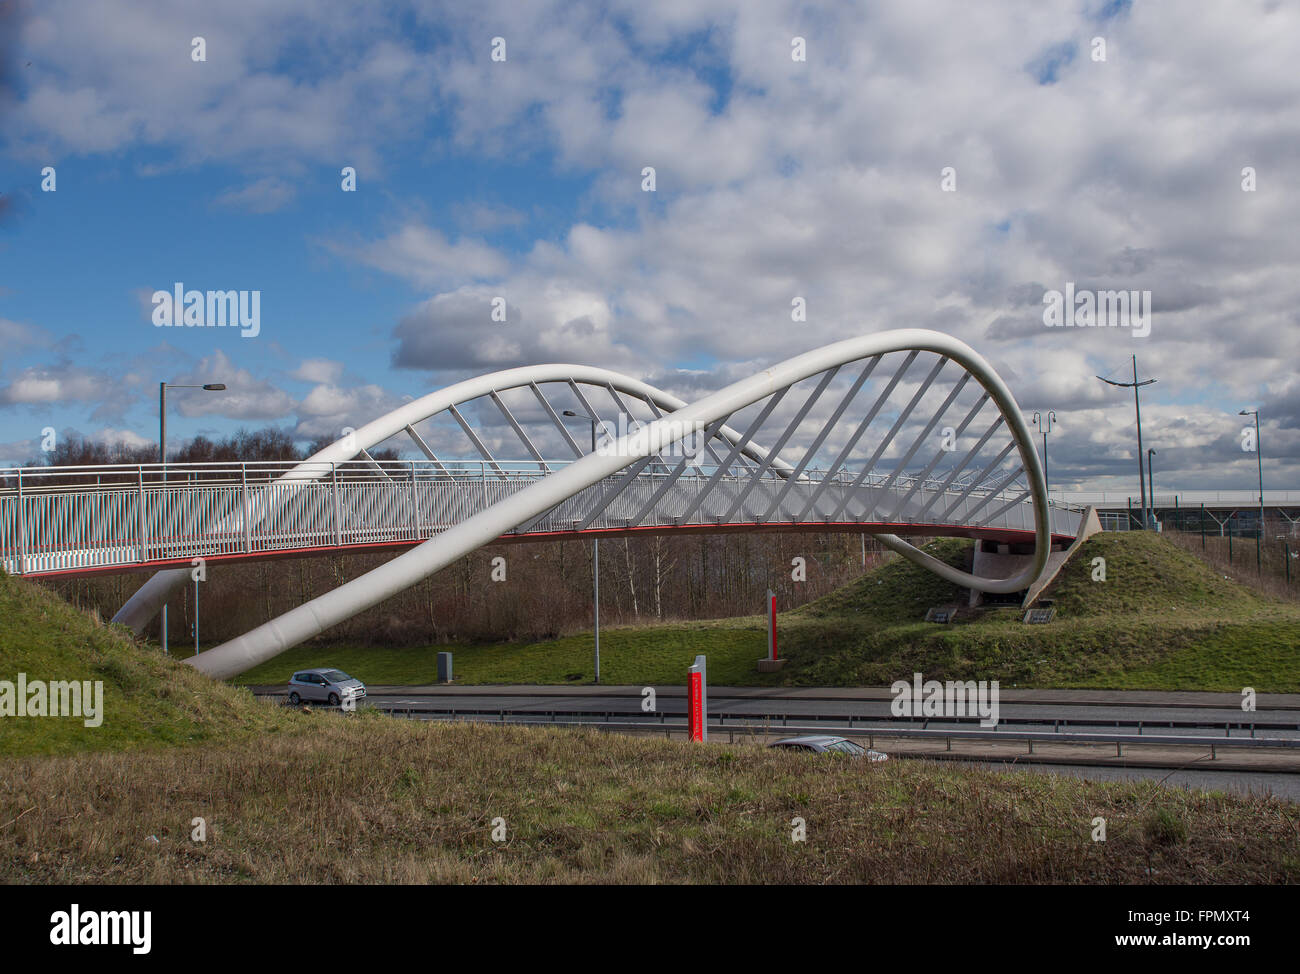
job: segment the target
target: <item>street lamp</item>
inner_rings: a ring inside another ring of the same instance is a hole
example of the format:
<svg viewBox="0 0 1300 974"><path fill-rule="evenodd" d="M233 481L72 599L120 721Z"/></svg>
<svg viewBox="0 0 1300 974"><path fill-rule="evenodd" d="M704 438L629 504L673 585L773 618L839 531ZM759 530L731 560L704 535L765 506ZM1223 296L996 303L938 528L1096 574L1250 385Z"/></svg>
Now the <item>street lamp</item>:
<svg viewBox="0 0 1300 974"><path fill-rule="evenodd" d="M1042 424L1040 411L1034 411L1032 423L1041 430L1043 441L1043 461L1045 486L1050 497L1050 482L1048 476L1048 460L1047 437L1053 429L1056 418L1054 411L1049 410L1046 419L1046 426Z"/></svg>
<svg viewBox="0 0 1300 974"><path fill-rule="evenodd" d="M160 382L159 398L160 409L159 461L161 468L161 479L165 484L166 476L166 397L168 388L199 388L205 391L225 391L227 387L222 383L212 383L199 385L183 384L172 384ZM165 655L168 653L168 635L167 631L168 621L167 606L164 601L161 614L161 647ZM196 624L196 655L198 637Z"/></svg>
<svg viewBox="0 0 1300 974"><path fill-rule="evenodd" d="M1133 354L1133 381L1129 383L1121 383L1099 376L1095 376L1102 381L1117 387L1134 389L1138 444L1138 462L1141 498L1140 503L1143 507L1143 528L1148 527L1148 517L1145 509L1146 497L1145 476L1144 478L1139 393L1140 387L1154 383L1157 379L1151 379L1139 381L1137 375L1136 356Z"/></svg>
<svg viewBox="0 0 1300 974"><path fill-rule="evenodd" d="M600 679L599 626L599 557L598 538L593 538L593 608L594 630L594 665L595 683L599 685ZM564 410L562 415L566 417L587 418L591 425L591 447L592 453L596 453L596 434L597 420L592 417L580 417L578 413L571 410Z"/></svg>
<svg viewBox="0 0 1300 974"><path fill-rule="evenodd" d="M1257 456L1257 463L1259 490L1259 534L1257 538L1257 572L1262 572L1262 536L1264 528L1264 503L1262 477L1262 445L1260 441L1259 420L1258 410L1249 410L1243 409L1238 414L1243 416L1250 415L1254 417L1255 430L1256 434L1255 443L1255 449Z"/></svg>
<svg viewBox="0 0 1300 974"><path fill-rule="evenodd" d="M1155 518L1154 487L1154 480L1152 472L1152 458L1156 451L1153 447L1147 450L1147 480L1150 493L1150 509L1152 522L1158 524Z"/></svg>

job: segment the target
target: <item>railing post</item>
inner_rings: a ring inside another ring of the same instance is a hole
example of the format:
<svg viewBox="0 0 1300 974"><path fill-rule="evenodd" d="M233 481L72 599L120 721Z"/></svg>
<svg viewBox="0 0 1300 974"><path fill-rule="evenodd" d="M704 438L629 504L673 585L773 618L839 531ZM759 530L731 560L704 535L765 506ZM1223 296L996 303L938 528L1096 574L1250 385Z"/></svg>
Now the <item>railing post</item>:
<svg viewBox="0 0 1300 974"><path fill-rule="evenodd" d="M143 474L143 465L137 465L138 481L138 521L140 545L140 562L144 564L147 560L146 521L145 504L145 496Z"/></svg>
<svg viewBox="0 0 1300 974"><path fill-rule="evenodd" d="M337 464L331 461L331 473L333 500L333 509L336 546L342 548L342 542L341 513Z"/></svg>
<svg viewBox="0 0 1300 974"><path fill-rule="evenodd" d="M416 479L415 460L410 460L410 485L411 521L411 535L413 540L420 537L416 485Z"/></svg>
<svg viewBox="0 0 1300 974"><path fill-rule="evenodd" d="M248 501L248 495L246 469L246 462L241 462L241 502L243 513L243 517L245 541L245 553L251 553L251 514Z"/></svg>
<svg viewBox="0 0 1300 974"><path fill-rule="evenodd" d="M485 511L488 506L488 497L486 483L486 461L480 461L483 508Z"/></svg>
<svg viewBox="0 0 1300 974"><path fill-rule="evenodd" d="M21 466L18 470L17 487L17 500L19 519L18 549L19 553L19 574L26 574L26 538L27 532L25 507L23 495L22 476Z"/></svg>

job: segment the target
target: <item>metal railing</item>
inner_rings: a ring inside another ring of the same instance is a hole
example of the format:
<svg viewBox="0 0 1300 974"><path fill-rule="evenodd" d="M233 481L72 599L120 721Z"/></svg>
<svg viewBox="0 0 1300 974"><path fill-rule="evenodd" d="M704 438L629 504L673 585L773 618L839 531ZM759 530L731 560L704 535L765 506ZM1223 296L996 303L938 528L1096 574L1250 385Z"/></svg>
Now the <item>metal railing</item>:
<svg viewBox="0 0 1300 974"><path fill-rule="evenodd" d="M1249 508L1258 506L1260 498L1258 489L1218 490L1158 491L1154 497L1158 508L1197 508L1203 504L1208 508ZM1052 488L1048 494L1054 502L1067 503L1082 507L1090 505L1115 510L1126 510L1130 505L1137 511L1143 504L1136 491L1068 491ZM1264 493L1264 506L1269 507L1300 507L1300 490L1266 489Z"/></svg>
<svg viewBox="0 0 1300 974"><path fill-rule="evenodd" d="M785 737L809 734L865 738L871 748L877 739L945 741L945 751L952 751L952 742L993 743L1019 742L1026 745L1028 754L1034 754L1034 744L1114 745L1116 756L1123 756L1123 747L1192 747L1208 749L1214 757L1219 749L1258 749L1286 751L1300 749L1300 738L1256 736L1256 724L1236 724L1238 730L1250 736L1231 736L1232 725L1224 726L1224 736L1200 734L1143 734L1142 722L1128 722L1137 725L1137 733L1115 731L1068 730L1069 724L1096 726L1097 721L1022 721L1026 725L1056 724L1051 730L995 728L929 727L929 721L919 721L923 726L899 726L897 722L876 717L806 716L746 714L710 716L708 722L711 734L727 731L732 740L735 734ZM474 707L433 709L402 703L384 704L372 701L366 704L393 716L432 721L538 725L649 732L686 733L686 715L659 713L656 720L640 713L602 712L551 709L530 711ZM1220 725L1189 723L1188 727L1209 729ZM1173 722L1156 722L1154 726L1173 726Z"/></svg>
<svg viewBox="0 0 1300 974"><path fill-rule="evenodd" d="M44 574L184 562L197 557L253 556L283 551L414 543L433 537L563 466L563 462L384 460L334 463L273 462L0 468L0 564L10 574ZM729 473L715 480L707 463L676 479L670 466L654 462L624 486L586 530L650 527L710 526L761 521L771 506L781 501L768 523L829 524L832 512L845 506L859 513L839 516L834 523L888 524L904 534L908 525L1033 532L1033 506L1013 484L998 492L981 486L945 487L938 481L874 473L854 487L851 475L840 471L804 519L798 516L823 483L824 471L806 470L788 491L777 475L760 480L731 519L726 516L748 475ZM539 519L506 534L573 532L622 477L614 476L580 491ZM1073 537L1078 513L1065 506L1051 509L1053 533ZM894 510L906 498L906 510Z"/></svg>

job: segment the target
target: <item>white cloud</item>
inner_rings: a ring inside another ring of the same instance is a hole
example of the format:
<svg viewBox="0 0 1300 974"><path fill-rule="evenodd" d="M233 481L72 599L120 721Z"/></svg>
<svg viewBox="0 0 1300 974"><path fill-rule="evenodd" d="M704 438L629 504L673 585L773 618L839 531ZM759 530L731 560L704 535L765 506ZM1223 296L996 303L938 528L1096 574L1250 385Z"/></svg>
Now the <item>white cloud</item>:
<svg viewBox="0 0 1300 974"><path fill-rule="evenodd" d="M518 227L527 223L527 216L522 212L512 207L481 202L454 204L452 208L453 217L459 225L473 232L483 233L509 227Z"/></svg>
<svg viewBox="0 0 1300 974"><path fill-rule="evenodd" d="M224 351L219 350L200 360L193 369L171 381L178 384L200 385L221 383L226 385L226 391L214 392L197 389L178 390L169 394L168 407L187 417L217 415L239 420L271 420L281 418L294 408L295 402L288 394L267 380L255 377L249 370L238 368Z"/></svg>
<svg viewBox="0 0 1300 974"><path fill-rule="evenodd" d="M0 349L6 353L11 353L16 349L27 347L46 347L53 343L52 337L46 329L31 325L0 318Z"/></svg>
<svg viewBox="0 0 1300 974"><path fill-rule="evenodd" d="M228 190L219 195L214 202L220 206L247 210L254 213L268 213L281 209L293 200L296 194L293 184L274 176L267 176L242 187Z"/></svg>
<svg viewBox="0 0 1300 974"><path fill-rule="evenodd" d="M341 437L344 427L356 429L400 405L404 400L378 385L370 384L354 387L342 387L331 384L321 384L312 389L298 406L299 419L294 435L306 438L321 436Z"/></svg>
<svg viewBox="0 0 1300 974"><path fill-rule="evenodd" d="M140 435L133 430L108 427L102 427L91 434L88 438L93 441L107 445L115 445L121 443L133 449L148 446L154 447L156 460L157 441Z"/></svg>
<svg viewBox="0 0 1300 974"><path fill-rule="evenodd" d="M393 333L398 342L392 358L395 367L439 371L500 369L526 363L578 361L637 369L632 351L617 345L612 329L612 313L605 296L598 290L529 274L518 277L500 293L480 288L464 288L434 295L400 320ZM498 297L505 298L505 321L493 320L493 302ZM530 309L525 315L519 304Z"/></svg>
<svg viewBox="0 0 1300 974"><path fill-rule="evenodd" d="M541 166L591 183L561 232L546 232L526 254L505 253L472 235L529 225L495 194L419 220L426 204L394 198L403 218L390 232L329 242L332 253L420 288L424 297L393 329L395 365L449 373L555 360L594 362L646 375L715 359L720 364L704 385L836 339L891 327L935 327L971 342L1008 378L1026 410L1055 408L1063 421L1051 447L1061 477L1126 477L1136 450L1124 396L1093 378L1123 371L1135 352L1144 374L1155 375L1144 434L1190 483L1239 475L1240 459L1227 453L1235 409L1260 401L1270 457L1280 476L1300 474L1300 390L1291 380L1300 346L1299 199L1290 180L1300 153L1300 75L1293 71L1300 10L1263 0L1208 6L1190 18L1170 3L1139 3L1102 22L1096 2L1019 0L997 12L943 0L820 6L679 0L650 6L623 0L605 6L489 0L461 8L412 10L417 31L396 29L376 10L331 3L320 17L306 0L235 0L204 11L209 62L190 62L191 12L49 0L29 19L21 41L35 62L25 100L7 125L18 150L91 153L143 146L172 149L184 165L212 159L247 167L229 203L272 205L286 193L267 163L305 167L370 160L362 178L380 182L384 156L422 150L433 166L443 154ZM1123 331L1042 328L1041 291L1067 283L1151 289L1157 311L1150 339L1135 341ZM316 386L302 403L304 422L367 412L383 397L340 386L341 371L307 359L293 375ZM78 376L27 370L0 392L12 402L79 394ZM288 396L249 376L229 416L294 407ZM504 31L511 54L502 65L487 58L489 38ZM279 60L286 41L300 41L302 63L288 73ZM640 192L640 169L656 166L660 192ZM510 321L492 323L486 302L504 296ZM807 37L808 62L790 61L790 37ZM1089 39L1106 36L1108 60L1089 60ZM1242 166L1257 168L1258 192L1240 191ZM792 297L807 298L808 322L790 321ZM1034 76L1064 48L1052 85ZM957 169L957 193L940 191L942 167ZM421 33L447 39L433 51L418 48Z"/></svg>
<svg viewBox="0 0 1300 974"><path fill-rule="evenodd" d="M303 361L296 370L290 373L291 377L305 382L330 384L338 381L343 371L343 363L332 360L321 358L311 358Z"/></svg>
<svg viewBox="0 0 1300 974"><path fill-rule="evenodd" d="M439 229L417 224L407 224L388 236L369 243L353 245L327 244L335 252L352 258L363 264L404 279L419 287L434 287L453 281L491 279L503 275L509 266L505 257L481 241L463 238L452 244Z"/></svg>
<svg viewBox="0 0 1300 974"><path fill-rule="evenodd" d="M23 370L6 386L0 388L0 403L12 405L26 404L31 405L60 403L67 401L96 401L103 397L105 377L92 371L63 366L48 368L31 367Z"/></svg>

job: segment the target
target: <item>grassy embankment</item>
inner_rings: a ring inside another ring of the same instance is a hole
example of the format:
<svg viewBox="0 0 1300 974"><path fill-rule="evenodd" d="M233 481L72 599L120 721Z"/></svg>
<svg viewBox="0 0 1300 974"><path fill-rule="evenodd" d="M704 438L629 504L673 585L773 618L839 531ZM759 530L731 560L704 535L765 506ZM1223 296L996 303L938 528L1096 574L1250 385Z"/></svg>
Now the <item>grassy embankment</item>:
<svg viewBox="0 0 1300 974"><path fill-rule="evenodd" d="M1300 881L1300 850L1294 806L1280 800L1194 793L1147 783L1095 783L1067 777L976 770L918 760L871 764L741 746L705 745L575 731L407 722L375 715L347 717L321 712L312 734L276 735L262 742L0 762L0 880L71 883L273 882L286 883L390 882L1029 883L1279 883ZM195 816L208 822L207 842L190 841ZM1106 818L1106 842L1092 842L1093 818ZM793 818L807 821L807 841L791 841ZM506 842L491 839L496 819L505 820Z"/></svg>
<svg viewBox="0 0 1300 974"><path fill-rule="evenodd" d="M0 754L50 754L93 749L115 749L187 743L275 733L294 725L297 715L254 699L247 690L215 683L191 669L138 646L124 632L76 609L42 587L0 574L0 679L15 683L20 672L30 681L102 681L104 718L101 727L85 727L82 719L0 717Z"/></svg>
<svg viewBox="0 0 1300 974"><path fill-rule="evenodd" d="M243 691L213 683L24 582L0 578L0 679L103 679L107 706L103 727L86 729L76 718L0 717L0 882L753 882L1292 882L1300 880L1300 846L1294 807L1282 801L1163 789L1152 783L1094 783L1066 777L1008 774L901 759L881 765L762 749L751 744L707 745L561 730L409 722L373 713L291 712L256 701ZM807 822L807 842L791 842L791 819ZM1107 819L1106 842L1090 840L1096 816ZM206 842L190 839L195 817L207 822ZM506 842L492 841L493 819L505 820Z"/></svg>
<svg viewBox="0 0 1300 974"><path fill-rule="evenodd" d="M604 683L643 685L679 684L697 652L708 655L710 682L716 685L884 685L919 671L932 678L999 679L1003 686L1221 690L1300 691L1300 605L1280 601L1223 577L1194 555L1156 536L1134 532L1101 535L1089 540L1047 593L1059 611L1050 625L1026 626L1014 608L966 612L948 626L923 622L927 607L964 601L958 588L901 559L890 561L830 595L779 617L781 651L791 662L781 675L759 676L754 665L765 648L766 626L761 616L607 629L601 632L602 679ZM309 646L297 648L239 677L246 683L283 683L295 667L336 665L370 683L429 683L435 679L437 650L451 649L458 683L580 683L592 680L592 642L590 633L537 643L409 647ZM926 550L954 565L968 566L972 544L944 539L930 543ZM1106 581L1094 581L1092 562L1097 556L1106 560Z"/></svg>

